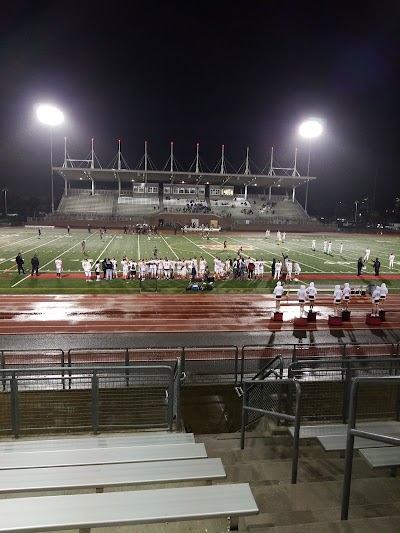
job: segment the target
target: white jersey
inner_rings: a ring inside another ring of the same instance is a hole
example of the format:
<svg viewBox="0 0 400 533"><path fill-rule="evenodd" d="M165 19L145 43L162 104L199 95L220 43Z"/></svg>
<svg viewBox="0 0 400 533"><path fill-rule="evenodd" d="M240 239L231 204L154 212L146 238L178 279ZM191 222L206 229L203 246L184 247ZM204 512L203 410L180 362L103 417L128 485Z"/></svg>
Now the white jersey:
<svg viewBox="0 0 400 533"><path fill-rule="evenodd" d="M340 288L336 289L336 287L333 294L333 299L335 303L339 303L342 299L343 294L341 289Z"/></svg>
<svg viewBox="0 0 400 533"><path fill-rule="evenodd" d="M55 261L55 265L56 271L57 273L61 273L63 265L63 264L61 259L56 259Z"/></svg>
<svg viewBox="0 0 400 533"><path fill-rule="evenodd" d="M277 285L274 289L273 294L274 294L276 298L280 298L283 294L284 290L282 285Z"/></svg>
<svg viewBox="0 0 400 533"><path fill-rule="evenodd" d="M305 301L307 297L307 293L305 288L300 288L297 294L299 301L303 302Z"/></svg>
<svg viewBox="0 0 400 533"><path fill-rule="evenodd" d="M83 260L82 263L82 267L85 273L91 271L91 264L89 260Z"/></svg>

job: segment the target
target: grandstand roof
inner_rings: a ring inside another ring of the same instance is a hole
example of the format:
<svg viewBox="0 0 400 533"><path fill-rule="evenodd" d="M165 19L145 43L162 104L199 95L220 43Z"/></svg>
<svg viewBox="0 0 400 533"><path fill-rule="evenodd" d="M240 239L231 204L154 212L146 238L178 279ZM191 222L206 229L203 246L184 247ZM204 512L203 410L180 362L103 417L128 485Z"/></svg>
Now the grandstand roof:
<svg viewBox="0 0 400 533"><path fill-rule="evenodd" d="M67 181L103 183L121 182L121 184L144 183L184 184L193 185L226 185L270 187L276 186L291 187L296 187L316 178L296 175L237 174L233 173L202 173L173 171L175 172L152 170L143 171L143 170L74 168L56 167L52 169Z"/></svg>

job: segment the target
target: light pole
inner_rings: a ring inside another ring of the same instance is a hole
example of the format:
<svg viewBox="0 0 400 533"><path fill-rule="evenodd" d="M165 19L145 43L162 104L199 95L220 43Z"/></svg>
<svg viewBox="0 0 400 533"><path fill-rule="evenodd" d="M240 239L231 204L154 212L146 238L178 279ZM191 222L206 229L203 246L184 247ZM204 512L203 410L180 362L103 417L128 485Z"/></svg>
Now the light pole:
<svg viewBox="0 0 400 533"><path fill-rule="evenodd" d="M357 226L358 218L357 220L358 203L360 202L356 201L354 202L355 204L355 218L354 216L355 220L353 221L355 221L355 225Z"/></svg>
<svg viewBox="0 0 400 533"><path fill-rule="evenodd" d="M309 178L310 174L311 144L312 139L320 136L323 130L322 121L317 119L309 119L300 124L299 129L299 135L304 138L308 140L308 155L307 174L307 178ZM307 214L308 196L308 190L309 180L307 179L306 185L305 210Z"/></svg>
<svg viewBox="0 0 400 533"><path fill-rule="evenodd" d="M2 191L4 194L4 200L5 212L6 217L8 213L7 212L7 194L8 190L7 188L3 188Z"/></svg>
<svg viewBox="0 0 400 533"><path fill-rule="evenodd" d="M47 104L38 104L36 111L37 119L43 124L50 127L50 153L51 175L51 211L54 215L54 193L53 170L53 140L52 133L53 127L61 125L64 121L64 114L57 108L51 105Z"/></svg>

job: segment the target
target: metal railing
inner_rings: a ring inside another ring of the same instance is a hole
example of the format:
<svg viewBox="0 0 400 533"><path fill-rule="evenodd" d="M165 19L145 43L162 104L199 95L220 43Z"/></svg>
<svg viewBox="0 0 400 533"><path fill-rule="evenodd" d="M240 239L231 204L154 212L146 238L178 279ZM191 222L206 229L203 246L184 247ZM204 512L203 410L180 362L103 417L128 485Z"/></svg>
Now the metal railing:
<svg viewBox="0 0 400 533"><path fill-rule="evenodd" d="M241 434L241 449L245 448L245 430L248 423L248 418L250 413L265 416L276 419L294 423L294 433L291 483L296 483L297 477L299 450L299 440L301 405L301 387L299 382L294 379L275 379L273 380L247 380L243 381L243 398L242 411ZM282 410L282 403L276 400L277 397L282 399L282 394L292 389L295 386L295 414L292 415L287 412ZM250 396L250 391L254 391L255 387L260 387L260 394ZM254 401L253 405L249 404Z"/></svg>
<svg viewBox="0 0 400 533"><path fill-rule="evenodd" d="M303 385L303 408L302 419L323 421L324 420L341 419L342 423L346 423L349 416L349 401L352 384L356 378L367 376L391 376L400 374L400 359L389 357L348 358L298 360L290 364L288 370L288 377L298 379ZM360 405L358 414L366 418L384 417L395 417L398 421L400 416L398 399L396 395L390 394L386 395L381 394L373 398L365 397Z"/></svg>
<svg viewBox="0 0 400 533"><path fill-rule="evenodd" d="M400 391L400 377L390 377L380 378L376 377L362 378L359 377L354 380L351 387L349 413L345 462L344 480L343 485L341 515L341 520L348 520L352 470L354 450L354 439L356 436L396 446L400 446L400 438L358 430L356 428L357 405L359 397L360 386L367 384L369 391L372 385L376 384L395 387Z"/></svg>
<svg viewBox="0 0 400 533"><path fill-rule="evenodd" d="M99 429L108 430L135 428L166 428L172 430L175 417L180 428L180 390L182 375L179 359L173 366L163 365L77 367L66 370L58 368L19 368L0 370L0 378L3 383L3 390L0 396L0 432L12 434L16 437L27 432L78 430L92 430L95 434Z"/></svg>

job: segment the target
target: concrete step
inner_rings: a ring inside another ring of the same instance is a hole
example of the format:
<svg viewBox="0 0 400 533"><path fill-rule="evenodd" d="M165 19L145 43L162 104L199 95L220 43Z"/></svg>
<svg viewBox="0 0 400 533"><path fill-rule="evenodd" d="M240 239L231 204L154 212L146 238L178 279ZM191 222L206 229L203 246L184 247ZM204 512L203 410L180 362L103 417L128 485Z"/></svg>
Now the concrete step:
<svg viewBox="0 0 400 533"><path fill-rule="evenodd" d="M227 476L226 480L229 482L246 482L254 484L263 484L268 485L272 484L291 483L291 478L292 460L291 459L282 459L260 460L249 462L243 462L225 465L225 469ZM298 472L297 483L304 483L328 481L342 481L344 472L344 459L324 459L303 458L299 461L298 468ZM389 469L372 470L363 459L355 457L353 464L353 479L387 478L391 476Z"/></svg>
<svg viewBox="0 0 400 533"><path fill-rule="evenodd" d="M351 519L347 521L330 521L314 523L296 524L284 526L268 527L268 533L375 533L379 530L379 533L395 533L399 531L400 515L392 515L394 516L357 519ZM261 526L249 526L246 530L250 533L260 533L266 531L265 524Z"/></svg>
<svg viewBox="0 0 400 533"><path fill-rule="evenodd" d="M343 480L339 481L333 481L309 483L300 483L295 485L285 484L262 486L251 484L254 497L260 510L260 515L252 517L245 517L245 522L250 532L252 527L270 527L317 523L340 520L340 514ZM351 488L350 509L349 517L352 519L357 518L366 518L396 514L400 514L400 481L396 478L375 478L371 479L353 479Z"/></svg>

